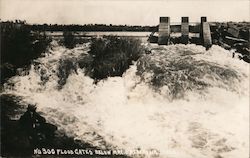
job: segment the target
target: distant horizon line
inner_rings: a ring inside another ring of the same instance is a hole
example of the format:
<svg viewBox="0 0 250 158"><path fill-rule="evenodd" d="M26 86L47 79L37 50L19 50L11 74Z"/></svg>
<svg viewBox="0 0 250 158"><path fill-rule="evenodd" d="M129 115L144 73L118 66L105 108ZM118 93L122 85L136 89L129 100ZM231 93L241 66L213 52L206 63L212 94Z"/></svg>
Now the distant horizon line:
<svg viewBox="0 0 250 158"><path fill-rule="evenodd" d="M25 22L25 24L32 25L105 25L120 26L118 25L127 26L146 26L153 27L151 26L156 26L160 23L153 25L147 25L131 24L116 24L108 23L110 24L100 23L86 23L82 24L78 23L69 23L65 24L61 23L35 23L29 22L25 20L18 19L12 20L2 20L0 17L0 22L17 22L15 21ZM247 21L244 20L240 21L208 21L206 22L213 23L227 23L231 22L236 23L250 23L250 21ZM181 20L180 22L171 22L170 20L170 24L181 24ZM191 24L196 24L201 22L188 22Z"/></svg>

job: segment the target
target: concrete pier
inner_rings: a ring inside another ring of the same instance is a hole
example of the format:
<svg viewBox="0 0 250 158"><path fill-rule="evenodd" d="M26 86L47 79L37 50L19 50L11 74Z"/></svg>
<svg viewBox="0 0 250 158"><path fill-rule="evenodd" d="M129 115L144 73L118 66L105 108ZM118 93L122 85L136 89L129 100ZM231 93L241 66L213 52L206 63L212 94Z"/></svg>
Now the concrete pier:
<svg viewBox="0 0 250 158"><path fill-rule="evenodd" d="M158 44L161 45L167 45L169 41L170 33L170 18L168 17L160 17L160 21L158 33L159 33L158 40Z"/></svg>
<svg viewBox="0 0 250 158"><path fill-rule="evenodd" d="M210 23L207 22L207 17L204 16L200 18L201 22L199 23L195 23L189 22L189 17L182 17L181 20L181 25L174 24L170 26L170 17L160 17L160 22L158 28L158 37L151 34L149 38L149 41L153 41L158 42L159 45L167 45L171 43L175 44L177 43L188 44L189 42L197 44L201 44L208 49L212 46L212 42L211 29L212 29L213 32L213 26L210 30ZM181 33L181 37L177 37L175 33ZM231 34L237 34L232 31L230 31L234 33ZM196 36L199 35L201 36ZM151 40L154 39L156 40Z"/></svg>
<svg viewBox="0 0 250 158"><path fill-rule="evenodd" d="M200 30L200 38L202 41L203 37L203 23L206 22L207 22L207 17L201 17Z"/></svg>
<svg viewBox="0 0 250 158"><path fill-rule="evenodd" d="M182 17L181 26L181 43L184 44L188 44L189 38L189 18L187 17Z"/></svg>
<svg viewBox="0 0 250 158"><path fill-rule="evenodd" d="M204 47L206 47L206 49L210 48L212 45L212 39L211 35L210 26L208 22L207 21L207 17L201 17L200 32L200 39Z"/></svg>
<svg viewBox="0 0 250 158"><path fill-rule="evenodd" d="M203 38L203 44L205 48L206 46L206 49L210 48L212 45L212 40L211 35L210 26L208 22L203 22L202 27L203 34L202 32L203 36L202 40Z"/></svg>

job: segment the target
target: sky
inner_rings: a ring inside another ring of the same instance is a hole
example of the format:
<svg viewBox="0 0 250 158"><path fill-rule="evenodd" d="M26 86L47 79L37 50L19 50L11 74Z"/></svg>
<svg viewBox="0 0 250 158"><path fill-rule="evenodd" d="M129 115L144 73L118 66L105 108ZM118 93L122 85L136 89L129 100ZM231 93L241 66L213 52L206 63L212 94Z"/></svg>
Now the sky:
<svg viewBox="0 0 250 158"><path fill-rule="evenodd" d="M0 17L2 21L19 19L24 20L31 24L36 23L41 24L45 23L50 24L102 24L151 25L158 25L160 16L169 16L171 22L180 22L182 16L188 16L190 22L199 22L201 16L207 16L207 21L216 21L220 22L225 21L250 21L250 0L153 0L98 0L0 0Z"/></svg>

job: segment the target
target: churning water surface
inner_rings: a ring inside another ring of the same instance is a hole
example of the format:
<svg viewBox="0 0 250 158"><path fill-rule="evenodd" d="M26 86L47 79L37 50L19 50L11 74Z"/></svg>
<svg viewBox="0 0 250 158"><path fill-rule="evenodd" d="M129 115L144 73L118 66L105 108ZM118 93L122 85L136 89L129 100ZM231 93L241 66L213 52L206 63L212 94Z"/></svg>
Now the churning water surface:
<svg viewBox="0 0 250 158"><path fill-rule="evenodd" d="M111 77L94 84L94 80L84 74L84 69L80 69L77 65L78 59L86 56L89 49L89 43L79 45L75 48L70 50L58 45L54 40L45 56L40 58L35 61L28 73L22 72L8 81L14 86L5 85L4 93L21 96L24 103L37 103L38 109L48 121L55 124L68 135L104 149L123 149L127 151L138 149L145 151L157 151L158 157L183 158L204 158L210 157L217 158L221 157L230 158L247 158L249 153L249 64L232 58L230 52L218 46L214 46L207 52L202 46L190 45L179 45L161 46L150 44L143 45L151 49L151 53L144 55L125 72L122 77ZM65 61L70 61L74 67L62 87L58 89L58 73L60 64ZM151 157L147 153L144 157Z"/></svg>

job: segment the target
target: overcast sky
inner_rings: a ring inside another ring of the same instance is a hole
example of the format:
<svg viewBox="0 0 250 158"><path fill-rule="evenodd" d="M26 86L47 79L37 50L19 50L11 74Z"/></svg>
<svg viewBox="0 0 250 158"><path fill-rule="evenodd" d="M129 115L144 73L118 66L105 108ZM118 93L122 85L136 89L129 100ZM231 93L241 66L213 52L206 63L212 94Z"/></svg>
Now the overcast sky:
<svg viewBox="0 0 250 158"><path fill-rule="evenodd" d="M180 22L181 16L189 16L189 22L199 22L201 16L207 16L208 21L250 21L250 0L174 0L148 0L144 1L140 0L0 0L0 16L2 21L16 19L25 20L29 23L37 23L44 24L42 23L74 24L88 24L92 23L103 24L116 24L139 25L157 25L159 22L159 16L168 16L171 18L171 22Z"/></svg>

